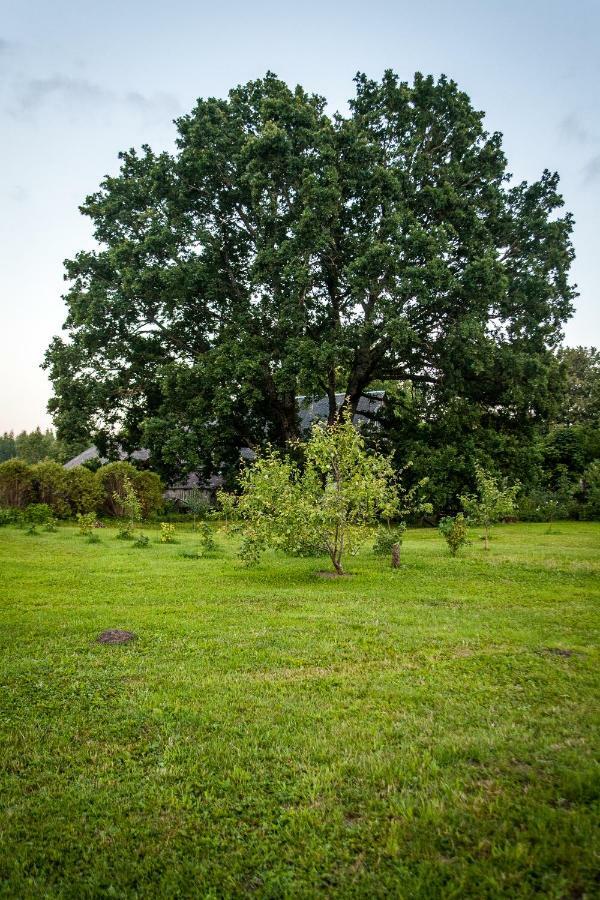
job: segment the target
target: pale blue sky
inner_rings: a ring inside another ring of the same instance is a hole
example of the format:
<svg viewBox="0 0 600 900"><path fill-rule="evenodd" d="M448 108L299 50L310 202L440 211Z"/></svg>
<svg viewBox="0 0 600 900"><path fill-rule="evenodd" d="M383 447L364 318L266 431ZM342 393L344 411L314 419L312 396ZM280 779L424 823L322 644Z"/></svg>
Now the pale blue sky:
<svg viewBox="0 0 600 900"><path fill-rule="evenodd" d="M62 260L91 243L89 223L78 213L78 203L96 187L104 174L116 170L118 150L148 142L156 149L170 147L174 136L173 117L190 109L197 96L224 95L230 87L271 70L284 79L326 96L332 109L344 110L357 69L377 78L389 66L409 81L415 71L452 76L486 115L489 130L502 130L511 172L519 179L535 179L545 167L559 171L567 206L576 217L574 278L580 291L576 315L566 328L567 343L600 344L600 91L600 0L435 0L347 2L208 2L139 0L0 0L0 295L2 306L0 334L0 431L50 424L44 409L51 389L39 365L46 345L64 320Z"/></svg>

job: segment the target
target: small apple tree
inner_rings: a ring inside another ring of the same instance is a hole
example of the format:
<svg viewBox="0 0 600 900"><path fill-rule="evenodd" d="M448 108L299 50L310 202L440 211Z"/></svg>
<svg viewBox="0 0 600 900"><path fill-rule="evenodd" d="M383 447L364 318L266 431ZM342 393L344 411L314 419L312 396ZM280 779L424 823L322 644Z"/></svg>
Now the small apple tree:
<svg viewBox="0 0 600 900"><path fill-rule="evenodd" d="M247 563L257 561L262 551L270 547L296 555L307 555L315 552L328 554L337 575L345 574L342 562L346 554L355 554L369 533L368 526L374 524L379 515L392 519L400 505L399 492L390 460L376 453L367 452L362 436L349 420L331 425L318 424L313 426L310 438L303 446L304 466L300 467L293 459L282 457L275 451L269 450L243 471L240 480L242 492L235 500L235 507L244 536L241 554Z"/></svg>
<svg viewBox="0 0 600 900"><path fill-rule="evenodd" d="M469 495L461 496L461 503L469 521L484 528L484 549L489 551L489 531L494 524L512 514L515 509L516 499L520 486L518 482L511 486L500 487L497 479L476 463L475 472L477 495Z"/></svg>

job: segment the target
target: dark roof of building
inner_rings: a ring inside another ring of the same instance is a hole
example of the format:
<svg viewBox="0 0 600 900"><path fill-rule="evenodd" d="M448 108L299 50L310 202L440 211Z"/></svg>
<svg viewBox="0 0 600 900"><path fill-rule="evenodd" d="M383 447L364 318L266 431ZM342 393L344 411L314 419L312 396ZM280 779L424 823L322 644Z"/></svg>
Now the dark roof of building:
<svg viewBox="0 0 600 900"><path fill-rule="evenodd" d="M306 432L312 424L318 421L327 421L329 413L329 402L326 396L316 400L300 395L298 399L301 430ZM364 421L368 418L367 414L374 414L382 404L385 391L373 391L366 395L361 396L358 405L355 420ZM174 489L186 489L201 488L214 490L222 485L222 478L217 475L207 479L200 479L196 473L190 473L185 480L168 486ZM95 446L91 446L64 464L64 468L69 469L74 468L100 456L98 450ZM150 451L146 449L135 450L130 454L120 451L119 456L121 460L147 461L150 456ZM242 459L249 461L254 460L255 454L251 449L244 447L240 453ZM339 392L336 396L336 404L339 408L344 398L344 394ZM103 464L108 461L104 458L100 458Z"/></svg>

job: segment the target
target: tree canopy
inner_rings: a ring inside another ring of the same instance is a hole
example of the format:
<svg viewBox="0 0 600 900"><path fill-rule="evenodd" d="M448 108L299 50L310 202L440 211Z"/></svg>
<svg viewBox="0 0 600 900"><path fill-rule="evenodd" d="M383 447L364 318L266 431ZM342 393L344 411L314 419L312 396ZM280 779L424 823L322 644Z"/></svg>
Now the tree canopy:
<svg viewBox="0 0 600 900"><path fill-rule="evenodd" d="M452 80L416 74L411 85L388 70L379 82L357 74L348 116L328 113L325 98L290 88L273 74L233 89L226 98L199 99L193 111L178 120L176 152L155 154L148 146L122 153L120 173L106 178L80 209L92 221L98 246L66 262L66 339L55 338L45 356L55 392L50 404L60 437L76 440L89 435L103 451L118 443L125 449L150 447L155 465L167 475L193 470L207 474L236 462L241 446L282 445L300 435L296 395L329 397L329 422L339 420L375 382L409 384L426 408L461 408L501 429L549 415L557 369L550 351L557 345L575 293L567 278L572 257L570 213L559 215L558 175L545 171L534 184L512 182L499 133L486 132L482 115Z"/></svg>

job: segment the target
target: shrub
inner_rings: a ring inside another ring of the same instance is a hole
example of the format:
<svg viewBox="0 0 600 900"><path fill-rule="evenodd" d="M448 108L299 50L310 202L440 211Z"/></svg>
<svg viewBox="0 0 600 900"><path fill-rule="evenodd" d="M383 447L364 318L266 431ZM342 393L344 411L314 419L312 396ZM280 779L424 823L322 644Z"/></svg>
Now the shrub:
<svg viewBox="0 0 600 900"><path fill-rule="evenodd" d="M456 556L459 552L468 542L468 530L466 521L463 513L459 513L454 517L445 517L440 520L438 528L441 534L446 541L450 552L452 556Z"/></svg>
<svg viewBox="0 0 600 900"><path fill-rule="evenodd" d="M22 516L21 511L14 508L6 507L0 507L0 526L3 526L20 523Z"/></svg>
<svg viewBox="0 0 600 900"><path fill-rule="evenodd" d="M520 487L519 483L509 486L500 486L497 480L480 466L475 465L475 474L477 489L477 496L469 495L461 497L461 502L469 520L484 527L484 549L489 551L489 533L491 526L514 513L515 507L515 499Z"/></svg>
<svg viewBox="0 0 600 900"><path fill-rule="evenodd" d="M5 507L24 508L33 497L33 479L31 466L19 459L11 459L0 464L0 505Z"/></svg>
<svg viewBox="0 0 600 900"><path fill-rule="evenodd" d="M59 463L49 460L37 463L30 468L33 480L33 493L38 502L47 504L55 515L62 518L68 517L72 510L68 499L67 473Z"/></svg>
<svg viewBox="0 0 600 900"><path fill-rule="evenodd" d="M93 532L87 536L86 542L90 544L96 544L101 542L99 535Z"/></svg>
<svg viewBox="0 0 600 900"><path fill-rule="evenodd" d="M165 522L161 522L160 525L161 530L160 537L160 542L164 544L172 544L176 542L175 536L176 526L173 524Z"/></svg>
<svg viewBox="0 0 600 900"><path fill-rule="evenodd" d="M373 552L379 556L389 556L395 543L402 544L403 536L407 526L400 522L400 524L391 526L387 525L380 525L377 530L375 541L373 547Z"/></svg>
<svg viewBox="0 0 600 900"><path fill-rule="evenodd" d="M580 517L587 520L600 519L600 460L596 460L590 464L584 473L582 481L582 489L583 501L580 508Z"/></svg>
<svg viewBox="0 0 600 900"><path fill-rule="evenodd" d="M45 525L52 517L52 511L49 505L42 503L35 503L28 506L25 512L25 517L27 522L33 525Z"/></svg>
<svg viewBox="0 0 600 900"><path fill-rule="evenodd" d="M90 536L93 534L96 522L96 518L95 513L91 512L87 513L77 513L77 519L79 527L79 534L83 536Z"/></svg>
<svg viewBox="0 0 600 900"><path fill-rule="evenodd" d="M156 473L145 471L140 472L130 462L122 461L110 463L100 467L95 474L96 483L100 490L102 507L108 515L122 517L125 512L123 502L126 496L125 489L125 483L127 479L133 488L140 505L140 517L146 517L161 507L163 503L161 481Z"/></svg>
<svg viewBox="0 0 600 900"><path fill-rule="evenodd" d="M211 552L217 550L217 544L214 537L213 532L209 523L203 520L200 527L200 540L204 552Z"/></svg>
<svg viewBox="0 0 600 900"><path fill-rule="evenodd" d="M149 545L149 540L148 536L142 534L138 534L134 541L133 546L137 548L147 548Z"/></svg>
<svg viewBox="0 0 600 900"><path fill-rule="evenodd" d="M78 466L69 470L65 470L66 491L72 514L96 513L102 504L103 496L101 487L93 472L84 466Z"/></svg>
<svg viewBox="0 0 600 900"><path fill-rule="evenodd" d="M136 471L135 477L132 480L137 495L140 501L142 518L146 519L162 507L164 503L163 493L164 489L160 478L156 473L148 471Z"/></svg>
<svg viewBox="0 0 600 900"><path fill-rule="evenodd" d="M123 526L118 536L123 539L133 536L135 525L141 518L141 503L134 488L133 484L129 477L125 475L120 492L115 491L114 496L115 502L119 505L123 512L123 516L127 518L127 524Z"/></svg>

